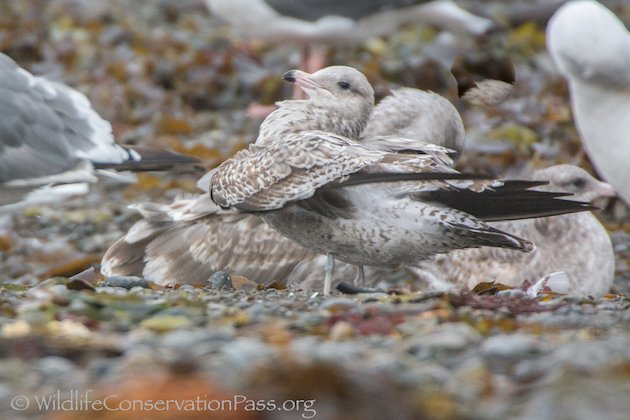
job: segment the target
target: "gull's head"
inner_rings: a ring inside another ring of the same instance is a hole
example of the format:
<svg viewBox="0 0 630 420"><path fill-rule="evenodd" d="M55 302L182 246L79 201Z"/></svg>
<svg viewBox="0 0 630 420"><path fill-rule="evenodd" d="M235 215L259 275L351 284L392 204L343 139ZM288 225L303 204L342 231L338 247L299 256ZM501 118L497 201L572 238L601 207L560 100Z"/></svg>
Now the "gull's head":
<svg viewBox="0 0 630 420"><path fill-rule="evenodd" d="M568 199L579 201L592 202L600 198L616 196L613 188L610 184L600 181L595 178L585 170L577 166L568 164L559 164L543 169L538 170L534 172L534 179L548 180L549 184L544 188L551 191L561 191L575 194Z"/></svg>
<svg viewBox="0 0 630 420"><path fill-rule="evenodd" d="M308 94L311 99L317 99L322 97L344 101L355 100L374 102L374 90L365 76L360 72L352 67L344 66L330 66L311 74L298 70L289 70L282 75L283 79L299 86Z"/></svg>
<svg viewBox="0 0 630 420"><path fill-rule="evenodd" d="M549 22L546 33L547 37L547 46L550 54L562 73L567 77L613 85L630 81L630 35L621 21L608 9L595 1L587 0L580 0L567 3L557 10Z"/></svg>
<svg viewBox="0 0 630 420"><path fill-rule="evenodd" d="M329 126L325 127L317 127L342 135L352 137L358 137L367 124L374 105L374 91L366 77L360 72L352 67L342 66L330 66L311 74L298 70L290 70L283 74L284 80L295 84L307 93L309 100L303 102L306 106L318 108L318 113L327 115L321 121L327 121Z"/></svg>
<svg viewBox="0 0 630 420"><path fill-rule="evenodd" d="M311 74L298 70L290 70L283 74L283 79L300 87L310 98L310 103L329 109L334 112L339 112L343 115L347 113L367 121L374 105L374 91L367 78L360 72L352 67L342 66L329 66Z"/></svg>

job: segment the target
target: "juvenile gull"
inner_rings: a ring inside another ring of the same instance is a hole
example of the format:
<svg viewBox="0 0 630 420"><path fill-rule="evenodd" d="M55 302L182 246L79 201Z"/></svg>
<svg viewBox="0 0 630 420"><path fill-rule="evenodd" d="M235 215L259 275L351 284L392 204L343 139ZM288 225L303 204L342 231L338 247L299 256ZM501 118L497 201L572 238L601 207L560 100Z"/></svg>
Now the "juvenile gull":
<svg viewBox="0 0 630 420"><path fill-rule="evenodd" d="M326 257L304 248L270 228L259 216L220 209L205 194L198 197L180 198L170 205L146 203L135 206L145 218L137 223L126 235L109 248L102 261L101 269L104 275L132 275L143 276L161 285L170 286L182 283L204 285L215 271L224 270L241 275L261 284L276 282L295 287L321 288L321 275L326 265ZM464 141L464 127L459 113L448 100L434 93L403 87L394 91L376 106L362 135L362 142L382 151L413 150L431 143L453 149L460 155ZM356 268L341 262L336 266L336 278L350 281L356 277ZM392 273L368 268L366 274L369 284L376 284L382 277L392 278Z"/></svg>
<svg viewBox="0 0 630 420"><path fill-rule="evenodd" d="M495 282L516 287L527 281L532 284L542 277L555 272L564 272L569 280L568 292L572 294L600 296L609 291L614 279L614 254L610 238L606 230L592 213L585 212L535 219L490 223L494 227L527 238L536 244L536 249L529 253L516 252L511 250L485 247L476 249L456 250L420 264L418 268L413 270L417 277L437 289L471 289L481 282ZM550 184L541 188L548 190L562 190L574 193L573 200L589 201L613 195L614 191L610 185L597 180L581 168L571 165L558 165L535 171L533 179L548 179Z"/></svg>
<svg viewBox="0 0 630 420"><path fill-rule="evenodd" d="M422 145L434 144L451 150L450 158L457 160L463 151L465 136L463 121L457 109L445 98L433 92L410 88L399 88L383 99L374 109L362 134L361 143L370 147L385 151L399 151L412 150ZM405 141L411 141L411 145L405 146Z"/></svg>
<svg viewBox="0 0 630 420"><path fill-rule="evenodd" d="M563 75L568 79L574 120L586 151L596 169L615 189L621 198L630 204L630 82L630 36L623 23L609 10L595 1L575 1L562 6L553 16L547 28L547 46L550 54Z"/></svg>
<svg viewBox="0 0 630 420"><path fill-rule="evenodd" d="M264 121L256 144L229 159L201 179L198 186L207 190L212 200L219 206L258 214L276 230L305 247L329 256L323 293L330 292L335 258L359 266L367 265L390 267L415 264L433 255L461 248L490 246L532 251L533 245L528 241L489 226L484 222L546 216L590 209L587 204L557 199L566 194L529 190L542 182L481 180L458 173L448 165L452 163L443 149L436 146L418 150L426 154L404 154L379 151L351 140L365 127L372 109L373 91L364 75L352 68L333 66L312 74L296 71L286 72L284 78L302 86L310 100L286 101ZM394 183L393 179L417 181Z"/></svg>
<svg viewBox="0 0 630 420"><path fill-rule="evenodd" d="M159 170L194 164L197 160L173 153L143 149L130 149L115 144L110 123L102 119L92 108L87 98L81 93L65 85L35 76L20 67L8 56L0 54L0 165L0 212L11 211L27 203L54 201L64 195L82 193L87 190L87 183L96 182L95 169L136 170Z"/></svg>

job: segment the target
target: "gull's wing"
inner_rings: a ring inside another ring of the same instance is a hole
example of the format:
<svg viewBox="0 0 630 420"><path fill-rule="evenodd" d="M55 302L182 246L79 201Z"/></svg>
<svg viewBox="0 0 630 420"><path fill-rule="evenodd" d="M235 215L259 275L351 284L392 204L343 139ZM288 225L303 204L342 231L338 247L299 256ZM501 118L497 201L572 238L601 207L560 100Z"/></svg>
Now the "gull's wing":
<svg viewBox="0 0 630 420"><path fill-rule="evenodd" d="M412 5L427 2L427 0L392 0L385 2L381 0L349 0L341 1L319 0L302 0L298 2L290 0L265 0L267 4L280 14L286 16L307 21L315 21L327 16L337 16L356 20L372 14L388 10L412 6Z"/></svg>
<svg viewBox="0 0 630 420"><path fill-rule="evenodd" d="M311 197L317 188L341 179L383 159L386 153L367 148L343 137L320 131L307 131L289 135L267 147L261 148L254 147L225 162L199 182L201 186L208 185L209 191L214 202L223 207L233 206L246 211L262 211L278 209L289 203Z"/></svg>
<svg viewBox="0 0 630 420"><path fill-rule="evenodd" d="M348 175L343 181L325 186L323 191L332 190L365 184L384 184L390 196L402 198L406 196L422 202L436 204L443 207L461 211L484 221L500 221L544 217L599 209L587 202L561 199L573 195L572 193L536 190L532 188L548 184L548 181L510 180L500 180L481 175L461 174L433 158L427 159L425 167L417 166L415 171L411 171L399 162L392 171L381 171L386 165L390 170L392 166L382 163L389 158L399 159L405 155L390 154L381 161L357 173Z"/></svg>
<svg viewBox="0 0 630 420"><path fill-rule="evenodd" d="M530 190L547 182L545 181L492 180L461 174L451 168L437 149L435 154L415 155L380 152L344 138L323 132L313 131L292 135L263 148L253 148L249 151L241 153L209 174L203 183L208 183L210 196L215 203L223 207L234 207L244 211L265 211L279 209L289 203L310 198L322 187L332 187L351 181L351 185L384 182L382 175L387 179L386 191L389 196L409 196L419 200L462 211L485 221L511 220L535 217L541 217L596 209L587 203L560 199L567 193Z"/></svg>
<svg viewBox="0 0 630 420"><path fill-rule="evenodd" d="M425 190L417 193L412 192L408 193L415 198L422 201L436 203L462 211L484 221L501 221L552 216L557 215L598 209L589 203L562 199L573 194L567 193L532 190L531 188L546 184L546 181L497 180L489 180L487 181L471 181L460 184L456 181L449 182L447 188L440 188L429 191Z"/></svg>
<svg viewBox="0 0 630 420"><path fill-rule="evenodd" d="M0 120L0 182L7 182L18 179L39 178L64 172L75 168L80 160L88 159L94 162L120 162L130 158L129 152L114 143L110 124L104 120L92 109L88 100L83 94L64 85L34 76L21 68L7 56L0 54L0 113L4 116Z"/></svg>
<svg viewBox="0 0 630 420"><path fill-rule="evenodd" d="M39 203L54 201L63 188L63 196L79 190L65 187L69 184L95 182L94 169L134 170L150 170L189 169L198 163L196 159L170 152L147 149L132 149L117 145L114 141L111 124L100 117L83 94L65 85L35 76L20 67L9 57L0 53L0 146L0 201L1 211L9 211L26 202ZM80 191L86 192L86 185Z"/></svg>

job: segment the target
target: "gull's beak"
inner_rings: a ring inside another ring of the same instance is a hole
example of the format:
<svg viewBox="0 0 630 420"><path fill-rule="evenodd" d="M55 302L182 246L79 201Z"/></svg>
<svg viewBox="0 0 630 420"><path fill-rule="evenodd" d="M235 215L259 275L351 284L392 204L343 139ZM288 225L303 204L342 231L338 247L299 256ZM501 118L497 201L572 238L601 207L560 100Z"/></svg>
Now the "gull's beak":
<svg viewBox="0 0 630 420"><path fill-rule="evenodd" d="M597 188L597 193L598 193L600 197L614 197L616 196L616 192L614 188L609 184L605 182L600 182Z"/></svg>
<svg viewBox="0 0 630 420"><path fill-rule="evenodd" d="M321 88L322 86L315 80L311 74L298 70L289 70L282 75L283 79L288 82L293 83L299 86L305 90L309 90Z"/></svg>

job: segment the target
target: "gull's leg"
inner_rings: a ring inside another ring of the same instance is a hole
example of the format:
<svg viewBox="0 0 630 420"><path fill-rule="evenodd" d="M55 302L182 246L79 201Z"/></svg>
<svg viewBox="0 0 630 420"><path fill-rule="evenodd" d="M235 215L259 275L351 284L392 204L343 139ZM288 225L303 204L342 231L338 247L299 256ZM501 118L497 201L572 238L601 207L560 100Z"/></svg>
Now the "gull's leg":
<svg viewBox="0 0 630 420"><path fill-rule="evenodd" d="M359 265L357 266L358 270L358 276L355 280L355 286L365 286L365 276L364 267L363 265Z"/></svg>
<svg viewBox="0 0 630 420"><path fill-rule="evenodd" d="M314 45L312 44L307 46L303 49L302 68L305 71L309 73L313 73L325 67L327 63L327 58L328 48L323 45Z"/></svg>
<svg viewBox="0 0 630 420"><path fill-rule="evenodd" d="M334 253L328 253L327 256L326 273L325 277L324 292L323 290L324 295L330 294L330 289L331 291L335 263L334 260Z"/></svg>
<svg viewBox="0 0 630 420"><path fill-rule="evenodd" d="M302 50L300 64L299 63L300 69L308 73L313 73L325 67L327 60L327 47L320 45L305 45ZM296 100L307 99L308 95L298 86L294 84L293 89L292 99Z"/></svg>
<svg viewBox="0 0 630 420"><path fill-rule="evenodd" d="M308 45L304 45L302 49L300 58L299 69L304 71L310 73L308 68L309 64L310 52L310 48ZM291 99L296 100L300 100L307 99L306 93L295 83L292 88L292 94Z"/></svg>
<svg viewBox="0 0 630 420"><path fill-rule="evenodd" d="M248 106L246 111L246 115L250 118L255 119L259 119L261 120L265 118L275 110L277 109L277 105L264 105L257 102L251 102Z"/></svg>

